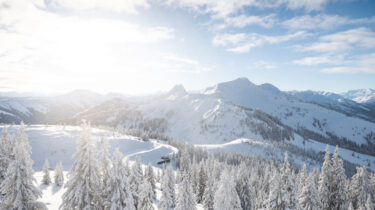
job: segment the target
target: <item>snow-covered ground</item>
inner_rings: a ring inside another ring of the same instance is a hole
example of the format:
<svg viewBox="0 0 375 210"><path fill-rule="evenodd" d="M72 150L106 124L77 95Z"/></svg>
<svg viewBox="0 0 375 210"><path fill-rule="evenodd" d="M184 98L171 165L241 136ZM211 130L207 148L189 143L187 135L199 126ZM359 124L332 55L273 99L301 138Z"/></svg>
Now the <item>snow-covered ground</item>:
<svg viewBox="0 0 375 210"><path fill-rule="evenodd" d="M68 172L73 162L72 157L76 149L76 142L80 134L81 128L76 126L63 126L41 125L31 125L25 127L25 132L28 136L30 144L32 148L32 158L34 162L33 168L36 172L34 175L36 179L37 185L42 191L42 196L39 200L47 205L48 209L53 210L57 210L61 204L62 200L62 196L65 191L65 187L60 187L53 184L47 186L42 183L43 174L41 168L46 158L53 169L58 161L62 161L64 169L64 181L66 184ZM110 155L117 146L123 154L125 158L129 158L131 165L136 156L140 156L144 167L150 163L154 166L154 171L160 170L157 162L161 160L161 157L178 151L177 149L161 141L155 140L151 140L146 142L142 141L135 137L112 132L100 129L91 128L91 138L99 144L100 140L103 136L109 139L110 151ZM17 132L19 126L9 126L8 132L13 133ZM157 199L161 196L159 187L157 190ZM50 170L50 175L53 181L54 171ZM154 206L157 210L157 200Z"/></svg>
<svg viewBox="0 0 375 210"><path fill-rule="evenodd" d="M30 144L32 148L32 155L31 157L34 162L33 166L34 170L41 170L45 160L47 159L53 169L58 161L62 161L64 170L69 170L73 162L72 157L76 150L76 142L79 137L81 128L77 126L64 126L42 125L31 125L26 127L25 132L28 136ZM100 139L104 137L108 138L110 147L110 154L112 154L113 150L118 147L123 154L131 160L134 160L137 155L141 157L143 164L151 163L153 166L157 166L157 162L161 160L160 157L177 151L178 150L162 141L152 140L146 142L140 140L136 137L121 134L100 129L92 128L91 131L91 138L98 143L98 148L100 145ZM18 126L12 126L8 127L8 132L13 133L17 132Z"/></svg>

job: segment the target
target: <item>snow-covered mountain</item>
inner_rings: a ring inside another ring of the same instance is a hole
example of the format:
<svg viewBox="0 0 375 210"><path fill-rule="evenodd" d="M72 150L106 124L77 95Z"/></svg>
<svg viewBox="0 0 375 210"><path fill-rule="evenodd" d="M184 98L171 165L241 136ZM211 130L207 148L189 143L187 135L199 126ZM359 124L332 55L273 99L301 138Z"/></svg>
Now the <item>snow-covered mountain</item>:
<svg viewBox="0 0 375 210"><path fill-rule="evenodd" d="M375 123L366 120L355 114L351 115L344 112L355 112L356 103L346 99L341 105L340 96L335 99L324 97L320 104L310 100L303 99L296 94L284 92L269 84L257 85L244 78L240 78L235 80L218 84L199 93L189 93L181 86L177 86L167 93L156 97L150 97L139 100L129 100L117 99L108 101L78 114L74 117L63 122L74 123L79 123L81 119L88 119L94 124L104 124L119 128L136 129L165 134L177 139L182 139L197 144L223 144L240 138L253 139L261 139L274 142L285 143L305 150L304 145L309 142L323 144L339 145L344 148L361 153L375 155ZM369 111L363 106L357 105L364 112ZM339 107L333 108L338 103ZM332 102L332 106L326 106Z"/></svg>
<svg viewBox="0 0 375 210"><path fill-rule="evenodd" d="M343 96L354 101L358 103L365 104L375 104L375 90L373 89L359 89L357 90L351 90L341 94L343 95Z"/></svg>
<svg viewBox="0 0 375 210"><path fill-rule="evenodd" d="M319 154L324 151L324 144L337 145L346 150L349 155L345 160L355 164L360 163L375 166L375 162L372 158L375 154L375 129L374 116L375 112L366 105L358 103L339 95L325 92L284 92L270 84L257 85L244 78L240 78L235 80L218 84L199 93L193 93L186 91L182 85L176 86L166 93L151 96L110 98L97 95L76 94L77 98L64 96L44 100L37 98L18 98L17 100L26 100L28 105L26 110L21 109L22 102L9 104L8 109L16 109L23 113L32 110L37 110L47 122L47 116L54 116L54 120L61 123L80 124L82 119L87 119L94 125L102 125L154 134L163 134L173 138L204 145L211 144L226 145L230 148L235 147L229 142L235 142L239 139L246 139L246 143L236 144L240 148L254 147L254 142L265 141L265 145L282 148L278 153L282 158L282 151L287 150L303 159L308 157L319 158ZM50 111L52 102L60 106L54 110L64 111L64 106L77 108L68 113L57 115ZM2 102L1 108L7 104Z"/></svg>
<svg viewBox="0 0 375 210"><path fill-rule="evenodd" d="M364 104L357 102L345 97L345 96L333 93L321 91L290 91L288 93L304 101L314 103L323 107L337 111L347 115L356 117L371 121L371 122L375 122L375 107L368 104Z"/></svg>
<svg viewBox="0 0 375 210"><path fill-rule="evenodd" d="M101 103L105 101L108 98L96 93L84 90L77 90L63 95L48 97L10 97L6 96L0 97L0 123L17 123L21 121L28 123L41 123L52 122L66 118L69 118L77 113L85 110Z"/></svg>

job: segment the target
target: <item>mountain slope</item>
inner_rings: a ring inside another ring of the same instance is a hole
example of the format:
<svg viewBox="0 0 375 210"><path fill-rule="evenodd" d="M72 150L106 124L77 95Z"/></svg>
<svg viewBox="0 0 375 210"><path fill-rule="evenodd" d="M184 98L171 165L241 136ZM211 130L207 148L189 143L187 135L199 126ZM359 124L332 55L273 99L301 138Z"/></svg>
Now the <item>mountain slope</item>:
<svg viewBox="0 0 375 210"><path fill-rule="evenodd" d="M343 96L347 98L357 102L358 103L366 104L371 104L375 103L375 90L371 89L360 89L356 90L352 90L345 92L347 93L342 93Z"/></svg>
<svg viewBox="0 0 375 210"><path fill-rule="evenodd" d="M337 111L347 115L356 117L364 119L375 123L375 111L372 107L367 104L358 103L341 95L328 92L319 91L321 92L313 91L292 91L288 93L301 100L323 106L323 107Z"/></svg>
<svg viewBox="0 0 375 210"><path fill-rule="evenodd" d="M78 90L63 95L51 97L0 97L0 123L18 123L21 121L28 123L49 123L69 117L103 102L108 98L99 94L83 90Z"/></svg>
<svg viewBox="0 0 375 210"><path fill-rule="evenodd" d="M207 89L199 94L188 93L180 87L166 94L156 97L151 97L135 102L120 99L109 101L87 110L64 122L77 123L82 119L87 119L96 124L104 124L123 129L138 129L150 132L166 134L176 139L181 139L198 144L224 143L239 138L245 138L262 139L289 143L293 140L300 142L310 140L342 147L362 153L375 155L375 124L361 118L348 115L340 111L318 104L302 100L294 95L279 90L270 84L256 85L245 78L241 78L229 82L221 83ZM356 103L348 101L349 106Z"/></svg>

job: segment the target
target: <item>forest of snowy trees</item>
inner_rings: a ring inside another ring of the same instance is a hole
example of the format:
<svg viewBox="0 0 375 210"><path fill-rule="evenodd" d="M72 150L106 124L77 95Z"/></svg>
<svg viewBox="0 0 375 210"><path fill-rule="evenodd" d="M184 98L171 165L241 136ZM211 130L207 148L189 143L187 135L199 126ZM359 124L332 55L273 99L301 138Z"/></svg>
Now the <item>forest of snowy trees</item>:
<svg viewBox="0 0 375 210"><path fill-rule="evenodd" d="M287 152L283 162L242 155L233 153L217 152L209 153L205 150L183 142L170 140L169 144L179 149L178 154L174 154L172 163L159 169L150 165L144 166L138 156L132 163L117 149L110 155L108 140L102 139L99 150L90 136L90 125L84 122L81 134L77 142L77 150L73 157L74 162L66 178L60 161L55 168L54 177L51 177L48 159L44 163L42 184L49 185L64 186L65 190L60 209L65 210L77 209L102 210L120 210L124 209L145 210L159 209L166 210L194 210L199 206L209 210L264 209L272 209L279 210L296 209L313 210L317 209L330 210L346 209L357 210L374 210L375 188L375 174L369 171L364 167L358 167L356 173L351 177L346 177L343 162L339 155L338 146L332 156L327 148L321 169L308 170L305 166L300 169L290 164ZM36 200L42 195L36 184L32 167L31 149L22 124L15 135L10 134L4 128L0 140L0 209L37 210L47 209L46 205Z"/></svg>

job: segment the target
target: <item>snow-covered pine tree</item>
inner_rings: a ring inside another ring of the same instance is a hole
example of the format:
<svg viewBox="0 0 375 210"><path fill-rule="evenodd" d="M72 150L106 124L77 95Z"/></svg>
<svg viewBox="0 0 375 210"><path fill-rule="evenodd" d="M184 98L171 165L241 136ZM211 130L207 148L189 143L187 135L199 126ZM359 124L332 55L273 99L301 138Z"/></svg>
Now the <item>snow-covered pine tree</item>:
<svg viewBox="0 0 375 210"><path fill-rule="evenodd" d="M300 195L306 183L307 175L307 168L305 163L302 168L303 169L299 171L297 179L298 193L298 195Z"/></svg>
<svg viewBox="0 0 375 210"><path fill-rule="evenodd" d="M140 191L138 201L138 206L137 210L154 210L153 204L155 195L152 189L151 183L146 179L144 179L144 180L140 187Z"/></svg>
<svg viewBox="0 0 375 210"><path fill-rule="evenodd" d="M349 204L348 210L355 210L351 201Z"/></svg>
<svg viewBox="0 0 375 210"><path fill-rule="evenodd" d="M165 172L165 176L169 177L168 178L168 186L170 190L170 194L172 198L173 204L172 206L174 207L175 206L176 198L176 194L175 187L176 181L174 172L171 165L167 166Z"/></svg>
<svg viewBox="0 0 375 210"><path fill-rule="evenodd" d="M113 155L112 160L113 165L109 172L109 178L107 182L107 186L104 191L107 195L106 197L107 199L105 203L104 202L105 209L114 210L121 210L125 209L130 210L135 210L135 208L132 194L130 190L130 186L128 182L127 172L123 162L123 156L121 152L116 148Z"/></svg>
<svg viewBox="0 0 375 210"><path fill-rule="evenodd" d="M213 210L214 208L214 203L216 188L215 178L212 176L208 176L207 184L203 195L203 202L205 209L209 210Z"/></svg>
<svg viewBox="0 0 375 210"><path fill-rule="evenodd" d="M208 177L207 176L205 170L203 160L200 164L200 167L198 177L197 195L197 201L198 203L202 203L203 201L203 197L205 190L207 182Z"/></svg>
<svg viewBox="0 0 375 210"><path fill-rule="evenodd" d="M366 210L374 210L373 202L371 198L371 195L369 194L367 199L366 202L366 206L365 204Z"/></svg>
<svg viewBox="0 0 375 210"><path fill-rule="evenodd" d="M331 161L330 156L329 147L327 144L323 163L320 175L318 185L319 183L318 190L319 198L321 202L320 202L322 206L320 208L324 210L329 210L330 200L331 195L330 194L331 172Z"/></svg>
<svg viewBox="0 0 375 210"><path fill-rule="evenodd" d="M356 174L353 175L352 178L349 189L349 196L350 200L352 203L353 207L358 208L360 208L358 204L362 204L366 202L368 192L369 193L371 193L369 189L370 184L369 181L369 177L366 169L363 165L362 167L357 167L356 170L357 168Z"/></svg>
<svg viewBox="0 0 375 210"><path fill-rule="evenodd" d="M59 186L63 186L64 183L64 179L63 168L61 161L59 161L56 165L54 173L54 180L56 185Z"/></svg>
<svg viewBox="0 0 375 210"><path fill-rule="evenodd" d="M103 185L106 186L106 183L109 178L109 174L111 163L110 159L109 158L109 146L108 139L103 137L101 140L101 146L99 154L99 158L100 158L99 162L100 166L101 176L103 183ZM106 187L103 187L103 188L104 189Z"/></svg>
<svg viewBox="0 0 375 210"><path fill-rule="evenodd" d="M128 158L125 158L124 167L123 165L124 169L124 170L126 177L128 177L129 180L130 178L131 172L129 160Z"/></svg>
<svg viewBox="0 0 375 210"><path fill-rule="evenodd" d="M241 203L235 188L234 177L228 169L227 169L223 171L220 178L220 182L217 191L215 192L214 203L214 209L229 210L240 210L241 208Z"/></svg>
<svg viewBox="0 0 375 210"><path fill-rule="evenodd" d="M151 164L148 164L148 165L145 171L145 178L151 185L154 196L154 200L155 199L155 195L156 191L155 192L156 186L156 180L153 168Z"/></svg>
<svg viewBox="0 0 375 210"><path fill-rule="evenodd" d="M301 184L301 188L302 186L301 192L299 195L299 203L301 207L301 209L306 210L317 210L321 209L319 207L320 205L317 190L314 182L314 178L312 174L310 174L310 176L302 183Z"/></svg>
<svg viewBox="0 0 375 210"><path fill-rule="evenodd" d="M248 210L252 209L253 190L250 181L250 175L246 166L243 162L239 167L237 172L236 181L236 190L241 203L241 206L243 210Z"/></svg>
<svg viewBox="0 0 375 210"><path fill-rule="evenodd" d="M329 207L331 210L335 209L338 210L347 208L347 200L346 183L346 179L345 170L343 167L343 162L341 158L339 156L338 150L338 146L336 146L336 148L332 158L331 178L330 187L330 203Z"/></svg>
<svg viewBox="0 0 375 210"><path fill-rule="evenodd" d="M135 207L139 206L138 205L138 202L139 194L141 190L140 187L143 182L144 178L143 172L141 164L141 160L139 156L137 156L136 159L131 168L131 173L129 179L130 187L133 197Z"/></svg>
<svg viewBox="0 0 375 210"><path fill-rule="evenodd" d="M291 172L287 153L285 153L284 161L279 173L275 171L271 180L270 187L269 196L266 201L266 205L267 209L299 209L299 204L297 200L296 191L293 180L294 175Z"/></svg>
<svg viewBox="0 0 375 210"><path fill-rule="evenodd" d="M190 185L187 174L183 173L182 176L182 180L178 187L178 191L177 195L176 204L175 210L196 210L196 205L195 198Z"/></svg>
<svg viewBox="0 0 375 210"><path fill-rule="evenodd" d="M190 171L191 171L190 182L191 187L192 191L196 196L198 188L199 172L199 165L196 161L196 159L194 155L193 159Z"/></svg>
<svg viewBox="0 0 375 210"><path fill-rule="evenodd" d="M73 156L74 162L68 176L69 178L65 186L66 190L62 197L62 202L60 209L66 210L77 209L88 209L92 210L101 209L102 203L101 196L101 185L100 172L97 160L97 155L96 148L94 142L92 142L90 134L90 125L83 121L82 127L82 131L78 140L77 145L77 151Z"/></svg>
<svg viewBox="0 0 375 210"><path fill-rule="evenodd" d="M42 172L43 170L43 177L42 182L44 185L48 185L52 183L51 176L50 178L49 164L48 159L46 159L44 164L43 167Z"/></svg>
<svg viewBox="0 0 375 210"><path fill-rule="evenodd" d="M180 171L187 172L191 173L190 172L190 168L191 162L189 155L187 151L183 150L184 151L181 151L180 159L179 163L179 167ZM191 175L189 174L188 174L189 176ZM190 177L189 178L190 180Z"/></svg>
<svg viewBox="0 0 375 210"><path fill-rule="evenodd" d="M5 179L5 175L7 171L7 169L10 163L14 158L13 151L15 140L13 136L8 133L7 128L5 125L2 130L2 133L0 137L0 185L3 179Z"/></svg>
<svg viewBox="0 0 375 210"><path fill-rule="evenodd" d="M296 192L297 190L294 184L294 174L292 173L288 159L288 154L289 153L285 152L284 157L284 161L280 171L281 181L281 186L282 192L281 190L283 201L281 201L285 204L285 208L288 209L297 209L298 202Z"/></svg>
<svg viewBox="0 0 375 210"><path fill-rule="evenodd" d="M284 201L283 198L281 186L281 182L280 175L275 171L270 181L270 187L269 192L268 199L263 202L265 202L264 205L265 206L267 210L280 209L285 209L285 206L283 202Z"/></svg>
<svg viewBox="0 0 375 210"><path fill-rule="evenodd" d="M166 171L162 177L161 175L161 190L162 194L160 200L158 204L158 208L161 210L167 210L172 209L173 205L174 207L174 202L172 194L174 191L174 189L170 189L170 185L169 184L170 180L169 176L166 175Z"/></svg>
<svg viewBox="0 0 375 210"><path fill-rule="evenodd" d="M101 174L101 190L100 190L102 194L101 197L101 198L104 202L106 199L107 193L106 195L105 190L108 185L107 183L109 179L109 174L111 163L110 159L109 158L109 143L107 138L103 137L101 140L101 145L99 153L99 166Z"/></svg>
<svg viewBox="0 0 375 210"><path fill-rule="evenodd" d="M14 155L14 159L10 162L4 179L0 186L0 191L3 195L2 200L0 205L1 209L29 209L37 205L44 208L45 205L36 201L41 195L41 191L34 185L35 181L34 174L32 167L33 162L30 157L31 155L31 148L28 142L28 138L24 132L24 125L25 124L21 123L14 146L12 154Z"/></svg>

